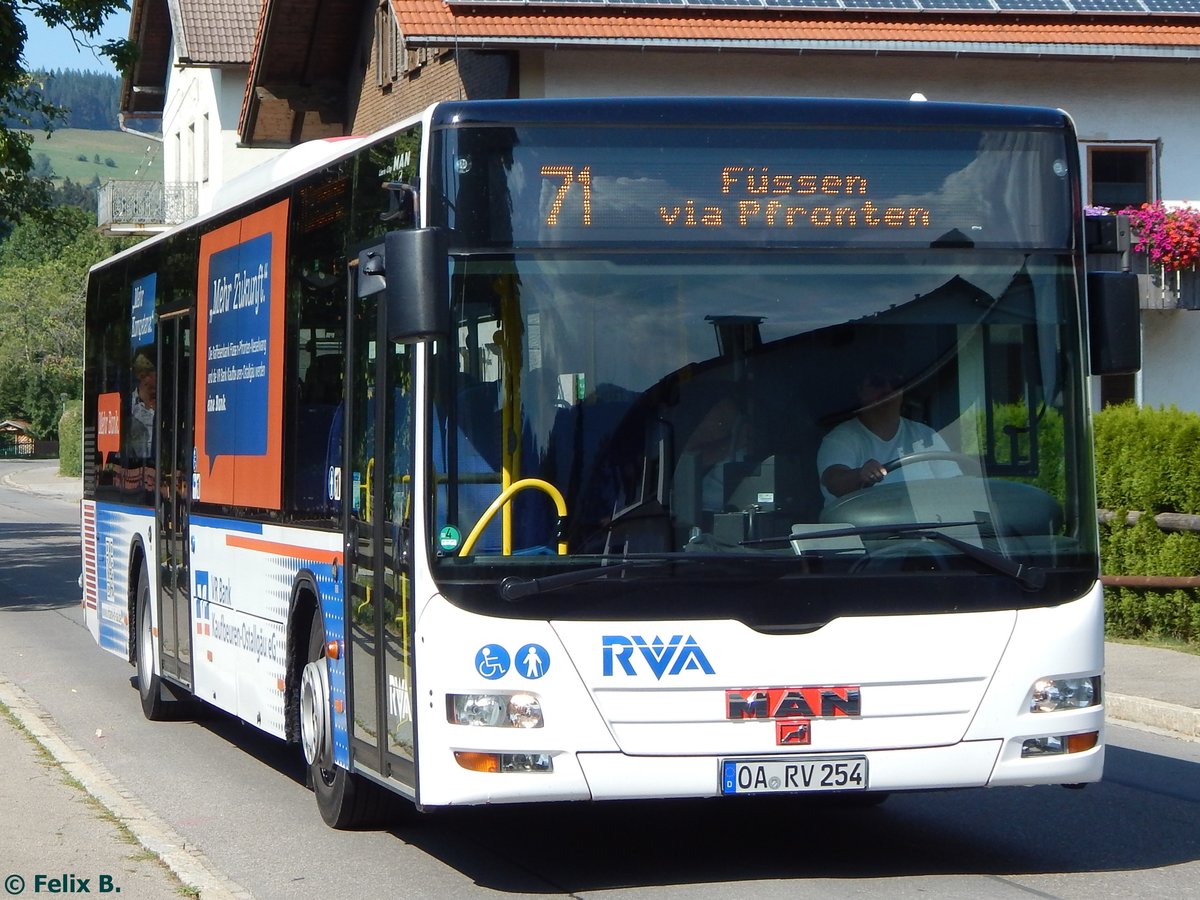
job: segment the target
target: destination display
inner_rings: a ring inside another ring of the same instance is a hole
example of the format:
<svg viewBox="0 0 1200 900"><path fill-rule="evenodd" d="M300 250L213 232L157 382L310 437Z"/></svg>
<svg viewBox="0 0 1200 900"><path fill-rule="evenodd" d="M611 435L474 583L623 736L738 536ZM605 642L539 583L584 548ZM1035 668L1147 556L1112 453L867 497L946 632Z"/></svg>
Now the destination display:
<svg viewBox="0 0 1200 900"><path fill-rule="evenodd" d="M574 244L685 243L744 243L762 245L872 245L1066 248L1070 243L1068 156L1060 133L1035 132L839 129L587 129L542 127L445 131L439 181L440 213L460 244L525 247Z"/></svg>

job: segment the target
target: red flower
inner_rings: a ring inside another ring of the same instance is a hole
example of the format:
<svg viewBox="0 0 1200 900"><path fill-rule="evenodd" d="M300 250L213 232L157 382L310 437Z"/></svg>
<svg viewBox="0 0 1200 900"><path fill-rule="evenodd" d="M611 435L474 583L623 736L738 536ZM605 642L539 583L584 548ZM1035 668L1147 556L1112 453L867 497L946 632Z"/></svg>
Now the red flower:
<svg viewBox="0 0 1200 900"><path fill-rule="evenodd" d="M1146 254L1152 262L1171 272L1193 268L1200 259L1200 210L1187 206L1168 209L1160 202L1125 209L1121 212L1129 216L1136 240L1133 249Z"/></svg>

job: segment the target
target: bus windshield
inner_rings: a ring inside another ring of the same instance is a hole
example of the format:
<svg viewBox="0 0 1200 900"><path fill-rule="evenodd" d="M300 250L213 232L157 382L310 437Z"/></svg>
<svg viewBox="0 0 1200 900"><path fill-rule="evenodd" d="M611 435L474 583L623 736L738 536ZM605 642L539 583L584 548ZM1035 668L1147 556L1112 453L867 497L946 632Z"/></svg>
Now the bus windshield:
<svg viewBox="0 0 1200 900"><path fill-rule="evenodd" d="M451 274L454 333L449 347L439 347L433 398L434 552L449 595L489 605L506 577L510 593L557 609L590 597L657 597L674 607L684 601L663 584L675 584L714 614L745 614L732 583L751 583L757 596L797 592L798 579L819 582L828 598L852 582L861 603L863 582L897 584L892 601L912 611L1053 602L1095 571L1091 476L1076 465L1088 436L1078 387L1066 373L1082 353L1071 261L1067 255L943 248L918 251L707 250L703 252L550 251L457 257ZM885 473L837 486L826 470L862 468L852 451L862 443ZM521 481L505 509L487 519L484 513L504 488ZM952 594L929 590L928 579L972 579ZM1014 579L989 560L1038 571L1033 583ZM572 572L570 592L546 576ZM904 597L906 583L922 598L916 607Z"/></svg>

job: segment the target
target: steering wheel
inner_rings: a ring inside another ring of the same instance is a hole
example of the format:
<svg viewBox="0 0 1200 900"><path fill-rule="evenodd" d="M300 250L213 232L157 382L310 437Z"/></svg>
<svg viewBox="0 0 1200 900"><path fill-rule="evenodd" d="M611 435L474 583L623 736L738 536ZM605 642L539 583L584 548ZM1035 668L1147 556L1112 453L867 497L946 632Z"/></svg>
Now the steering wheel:
<svg viewBox="0 0 1200 900"><path fill-rule="evenodd" d="M930 461L951 461L957 463L964 474L951 477L881 483L846 494L821 511L818 521L858 526L887 525L916 522L913 498L919 495L922 508L956 512L946 514L955 520L971 520L979 502L984 503L996 532L1009 535L1045 536L1057 534L1063 525L1064 515L1060 501L1040 487L1003 478L976 477L982 467L976 458L949 451L934 450L908 454L886 465L888 469Z"/></svg>
<svg viewBox="0 0 1200 900"><path fill-rule="evenodd" d="M911 486L903 481L885 482L861 488L838 498L836 502L822 509L820 520L824 522L840 522L858 525L870 525L912 521L913 513L909 495ZM980 476L982 467L978 458L948 450L929 450L908 453L883 465L888 472L904 466L930 462L947 461L957 464L962 473L974 477ZM940 482L952 483L952 478L930 479L925 483Z"/></svg>
<svg viewBox="0 0 1200 900"><path fill-rule="evenodd" d="M927 450L906 454L883 464L883 468L889 472L907 465L938 461L948 461L956 463L964 474L978 476L982 474L982 465L977 457L947 450Z"/></svg>

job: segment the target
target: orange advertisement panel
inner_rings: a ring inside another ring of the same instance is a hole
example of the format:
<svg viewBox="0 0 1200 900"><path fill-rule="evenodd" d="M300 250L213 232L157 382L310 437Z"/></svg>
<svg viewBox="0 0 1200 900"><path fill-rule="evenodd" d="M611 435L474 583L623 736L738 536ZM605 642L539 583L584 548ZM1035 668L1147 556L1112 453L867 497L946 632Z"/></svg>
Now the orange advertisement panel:
<svg viewBox="0 0 1200 900"><path fill-rule="evenodd" d="M279 510L282 491L282 426L285 314L285 272L288 201L282 202L201 236L196 332L195 456L194 501Z"/></svg>
<svg viewBox="0 0 1200 900"><path fill-rule="evenodd" d="M121 395L118 391L97 395L97 431L96 446L103 462L110 455L119 453L121 448Z"/></svg>

